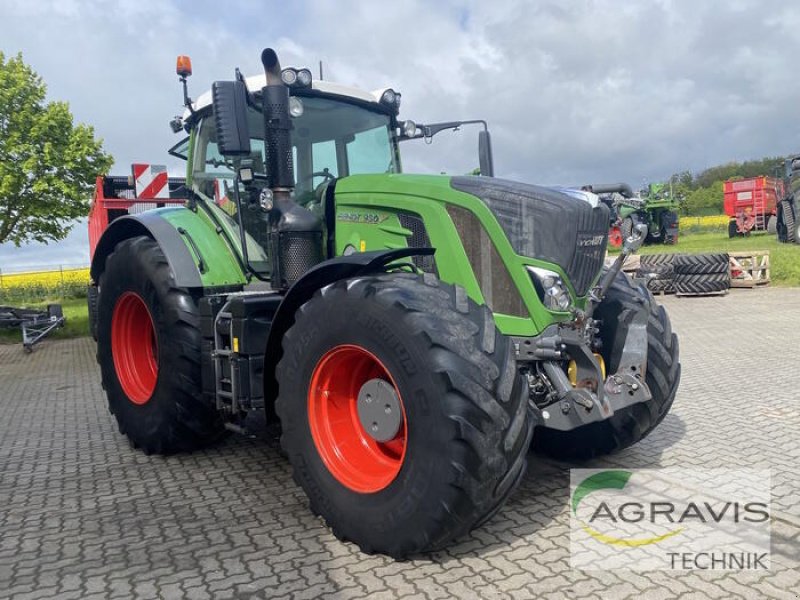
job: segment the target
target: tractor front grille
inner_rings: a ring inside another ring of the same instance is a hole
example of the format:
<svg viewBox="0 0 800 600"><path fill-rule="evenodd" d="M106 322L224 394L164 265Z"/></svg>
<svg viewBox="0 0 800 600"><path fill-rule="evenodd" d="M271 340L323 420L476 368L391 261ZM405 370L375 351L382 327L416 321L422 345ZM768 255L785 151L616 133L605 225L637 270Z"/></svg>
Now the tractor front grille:
<svg viewBox="0 0 800 600"><path fill-rule="evenodd" d="M408 248L428 248L432 247L428 234L423 221L418 215L412 213L402 212L398 214L399 223L402 227L411 231L411 235L407 239ZM432 255L430 256L415 256L411 258L414 265L423 272L437 274L435 259Z"/></svg>
<svg viewBox="0 0 800 600"><path fill-rule="evenodd" d="M515 252L521 256L540 259L558 265L566 272L578 296L585 295L594 280L601 272L608 238L609 210L602 202L594 205L587 201L548 188L493 178L475 177L453 177L450 184L453 188L480 198L487 205L502 228Z"/></svg>
<svg viewBox="0 0 800 600"><path fill-rule="evenodd" d="M576 247L571 262L564 270L572 282L577 294L581 297L588 292L590 287L603 268L608 236L609 219L607 211L581 212L579 219L576 240Z"/></svg>
<svg viewBox="0 0 800 600"><path fill-rule="evenodd" d="M471 211L454 205L448 205L447 210L454 224L487 306L494 312L513 316L528 317L529 315L517 288L489 236L480 222Z"/></svg>

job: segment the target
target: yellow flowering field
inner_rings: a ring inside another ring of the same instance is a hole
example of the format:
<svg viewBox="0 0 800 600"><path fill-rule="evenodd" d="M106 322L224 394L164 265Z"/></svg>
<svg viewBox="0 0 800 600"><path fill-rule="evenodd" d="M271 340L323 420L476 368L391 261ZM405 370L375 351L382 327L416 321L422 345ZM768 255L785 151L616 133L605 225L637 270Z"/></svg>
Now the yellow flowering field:
<svg viewBox="0 0 800 600"><path fill-rule="evenodd" d="M30 301L49 297L60 298L85 296L87 286L89 282L89 269L85 267L14 273L4 273L0 270L0 300Z"/></svg>
<svg viewBox="0 0 800 600"><path fill-rule="evenodd" d="M727 231L729 216L724 215L694 216L680 216L679 223L680 230L684 232L723 231Z"/></svg>

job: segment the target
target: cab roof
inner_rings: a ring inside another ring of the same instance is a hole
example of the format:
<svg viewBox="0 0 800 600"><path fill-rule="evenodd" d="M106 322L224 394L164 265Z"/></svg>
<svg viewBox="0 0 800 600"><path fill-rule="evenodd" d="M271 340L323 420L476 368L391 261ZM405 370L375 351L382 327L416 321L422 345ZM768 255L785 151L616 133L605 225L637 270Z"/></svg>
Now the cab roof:
<svg viewBox="0 0 800 600"><path fill-rule="evenodd" d="M378 104L383 93L387 88L383 88L369 92L357 88L323 80L312 80L311 89L322 93L356 99L362 101ZM266 76L262 74L248 77L245 80L248 90L252 93L259 92L266 84ZM196 113L208 107L212 104L212 96L211 89L199 96L192 106ZM187 108L183 116L185 121L190 117L190 113Z"/></svg>

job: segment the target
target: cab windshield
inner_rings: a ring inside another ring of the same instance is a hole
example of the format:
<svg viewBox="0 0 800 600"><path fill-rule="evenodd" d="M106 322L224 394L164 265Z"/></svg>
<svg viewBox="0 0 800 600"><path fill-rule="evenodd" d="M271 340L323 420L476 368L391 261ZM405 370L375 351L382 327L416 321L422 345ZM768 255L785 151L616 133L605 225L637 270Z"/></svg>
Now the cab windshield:
<svg viewBox="0 0 800 600"><path fill-rule="evenodd" d="M296 97L302 104L303 114L293 119L292 142L295 170L296 198L300 202L312 195L316 187L332 178L364 173L395 173L400 171L396 142L389 115L372 111L352 103L319 97ZM219 203L232 183L234 173L232 161L221 156L218 151L213 120L210 116L201 121L197 146L194 154L193 177L195 184L201 192ZM257 109L249 108L249 129L251 133L251 156L256 172L264 173L263 117Z"/></svg>
<svg viewBox="0 0 800 600"><path fill-rule="evenodd" d="M313 211L322 212L322 191L325 183L335 178L364 173L395 173L400 171L396 137L389 116L349 102L314 96L297 98L302 104L302 114L292 119L293 127L291 134L295 171L295 200ZM235 166L232 160L221 155L218 150L213 117L209 114L200 123L193 155L192 173L194 189L207 199L209 207L218 215L220 223L234 241L239 239L239 220L244 224L248 258L251 267L268 278L270 265L268 250L266 214L251 205L238 216L233 190ZM263 116L258 110L249 107L248 114L251 137L251 158L255 173L266 174L264 165ZM246 190L240 189L240 196L246 197Z"/></svg>

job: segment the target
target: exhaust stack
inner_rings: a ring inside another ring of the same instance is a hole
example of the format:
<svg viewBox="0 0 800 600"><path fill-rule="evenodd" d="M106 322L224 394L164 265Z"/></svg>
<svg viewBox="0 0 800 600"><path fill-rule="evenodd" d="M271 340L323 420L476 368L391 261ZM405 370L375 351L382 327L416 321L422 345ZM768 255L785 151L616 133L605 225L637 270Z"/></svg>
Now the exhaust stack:
<svg viewBox="0 0 800 600"><path fill-rule="evenodd" d="M289 91L281 78L281 66L274 49L268 48L262 52L261 58L266 77L266 85L262 88L263 112L265 131L265 167L277 202L279 193L290 193L294 186L294 169L291 146L290 133L292 126L289 111Z"/></svg>
<svg viewBox="0 0 800 600"><path fill-rule="evenodd" d="M281 78L281 66L276 52L268 47L262 53L261 57L265 72L266 84L262 89L262 108L265 131L265 165L269 186L273 194L273 208L270 212L268 239L272 266L271 285L274 289L287 289L307 271L322 260L322 227L320 219L307 209L300 206L293 200L294 180L294 168L290 134L292 125L289 109L289 90Z"/></svg>

